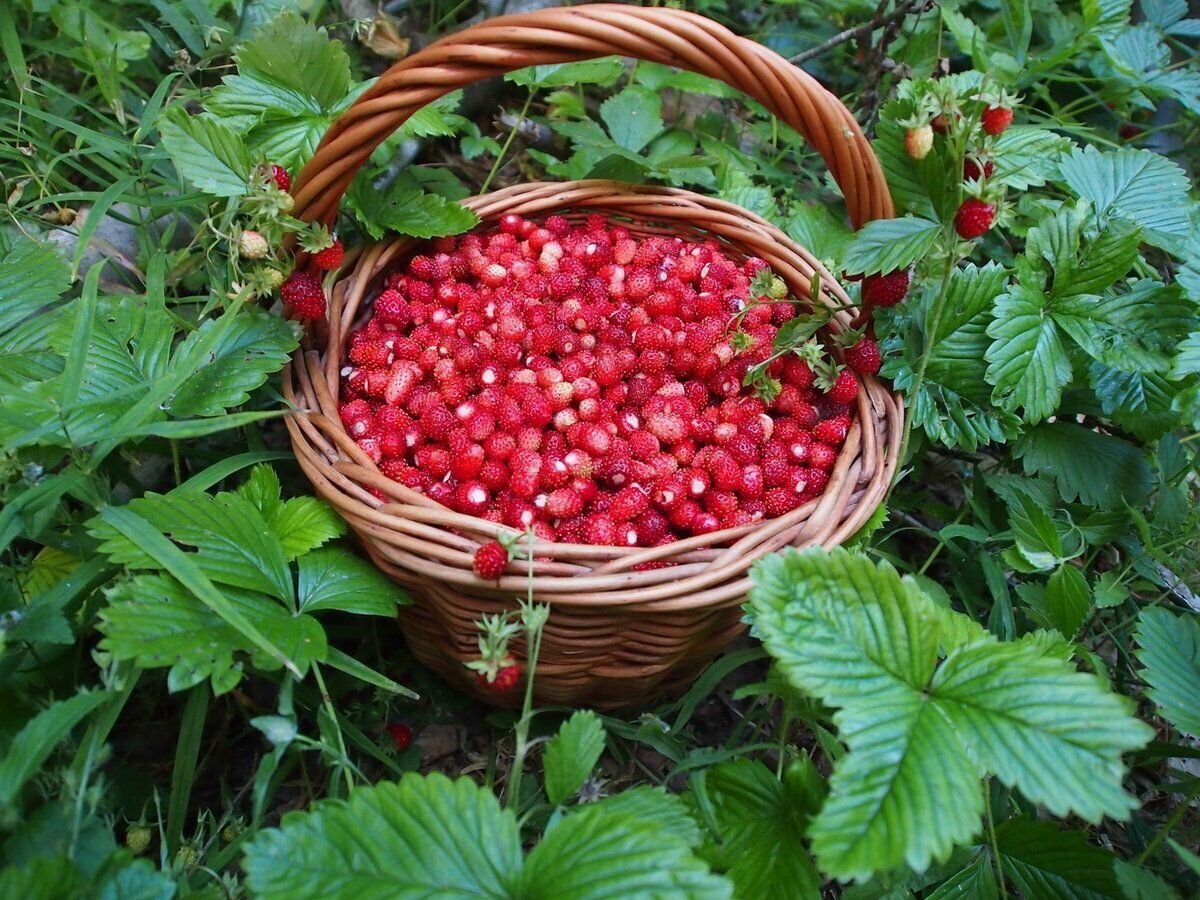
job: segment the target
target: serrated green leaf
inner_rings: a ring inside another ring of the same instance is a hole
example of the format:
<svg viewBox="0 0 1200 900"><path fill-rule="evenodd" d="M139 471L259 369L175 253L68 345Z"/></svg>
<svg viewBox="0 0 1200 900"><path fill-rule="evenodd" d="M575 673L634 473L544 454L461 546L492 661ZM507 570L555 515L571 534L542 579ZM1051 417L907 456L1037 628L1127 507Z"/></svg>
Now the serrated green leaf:
<svg viewBox="0 0 1200 900"><path fill-rule="evenodd" d="M345 533L346 523L327 503L314 497L296 497L278 506L267 516L269 524L279 538L288 559L293 560Z"/></svg>
<svg viewBox="0 0 1200 900"><path fill-rule="evenodd" d="M591 711L580 710L574 713L560 728L558 732L548 743L545 750L543 760L545 790L550 803L556 806L564 802L577 792L591 774L605 746L605 731L599 718Z"/></svg>
<svg viewBox="0 0 1200 900"><path fill-rule="evenodd" d="M578 900L624 900L631 897L676 897L691 900L722 900L733 897L730 882L710 872L707 866L683 843L658 830L652 822L639 820L596 804L570 814L548 832L527 858L519 884L510 895L536 900L569 897Z"/></svg>
<svg viewBox="0 0 1200 900"><path fill-rule="evenodd" d="M820 898L821 879L802 841L808 817L804 809L792 801L785 786L760 762L743 759L718 765L693 777L693 794L702 794L704 807L711 814L712 840L701 853L714 868L732 880L739 896L769 899Z"/></svg>
<svg viewBox="0 0 1200 900"><path fill-rule="evenodd" d="M950 655L935 676L931 689L939 704L963 731L968 751L1003 782L1060 817L1073 812L1089 822L1099 822L1104 815L1124 820L1138 803L1120 787L1125 773L1120 754L1142 747L1153 735L1150 728L1132 717L1128 700L1106 691L1095 677L1079 672L1061 658L1044 655L1030 643L996 643L967 646Z"/></svg>
<svg viewBox="0 0 1200 900"><path fill-rule="evenodd" d="M198 190L215 196L232 197L243 195L248 191L251 168L251 159L241 136L217 119L207 116L192 116L177 106L165 113L159 124L162 144L182 177Z"/></svg>
<svg viewBox="0 0 1200 900"><path fill-rule="evenodd" d="M206 110L225 116L232 116L249 114L265 118L317 117L323 113L321 104L307 92L272 79L258 76L248 69L246 74L227 75L222 80L222 84L211 91L205 102Z"/></svg>
<svg viewBox="0 0 1200 900"><path fill-rule="evenodd" d="M209 678L216 694L233 689L242 677L242 666L236 659L237 654L253 654L257 665L267 668L277 665L238 629L207 606L171 576L155 574L140 575L116 585L107 592L109 603L101 612L102 649L119 659L131 660L144 668L169 667L168 685L172 691L186 690ZM225 599L234 611L292 659L300 673L306 672L311 662L324 660L327 648L324 632L317 621L306 615L293 616L277 602L259 593L229 589L224 592Z"/></svg>
<svg viewBox="0 0 1200 900"><path fill-rule="evenodd" d="M1070 139L1038 126L1013 125L995 140L993 160L995 165L995 170L989 181L1020 191L1039 186L1058 176L1060 160L1074 147Z"/></svg>
<svg viewBox="0 0 1200 900"><path fill-rule="evenodd" d="M987 855L979 854L971 863L938 886L937 890L927 895L926 900L995 900L999 895L993 866Z"/></svg>
<svg viewBox="0 0 1200 900"><path fill-rule="evenodd" d="M1063 389L1071 378L1072 369L1057 325L1049 314L1050 298L1040 291L1019 284L1013 286L996 303L994 320L986 332L994 340L984 356L988 360L987 381L994 386L993 401L1008 412L1019 413L1026 422L1038 422L1058 409Z"/></svg>
<svg viewBox="0 0 1200 900"><path fill-rule="evenodd" d="M1187 614L1176 615L1162 608L1148 608L1139 614L1136 638L1139 646L1137 657L1144 667L1143 675L1149 686L1147 693L1160 709L1163 715L1181 730L1195 736L1200 736L1200 706L1196 703L1200 693L1200 626L1195 617Z"/></svg>
<svg viewBox="0 0 1200 900"><path fill-rule="evenodd" d="M316 148L332 122L332 117L328 115L306 115L299 117L269 119L248 132L247 140L257 156L271 160L288 169L297 169L315 153Z"/></svg>
<svg viewBox="0 0 1200 900"><path fill-rule="evenodd" d="M612 812L651 824L658 830L691 847L697 846L702 840L700 829L684 802L679 795L666 792L663 788L640 785L600 800L598 805Z"/></svg>
<svg viewBox="0 0 1200 900"><path fill-rule="evenodd" d="M373 238L378 240L388 231L415 237L430 238L464 232L478 224L479 218L473 211L433 193L426 193L410 175L400 175L385 191L377 191L361 176L353 182L348 198L356 216Z"/></svg>
<svg viewBox="0 0 1200 900"><path fill-rule="evenodd" d="M149 493L130 502L128 509L179 543L196 549L189 557L203 573L216 583L262 592L288 602L293 598L292 577L282 546L256 508L244 497L231 493L213 495L177 492L165 495ZM100 517L89 521L89 532L102 542L99 550L133 569L162 569L159 560Z"/></svg>
<svg viewBox="0 0 1200 900"><path fill-rule="evenodd" d="M42 766L60 742L64 740L75 726L109 697L107 691L81 691L68 699L55 702L29 720L11 740L0 763L0 811L15 801L21 788Z"/></svg>
<svg viewBox="0 0 1200 900"><path fill-rule="evenodd" d="M49 856L37 856L22 865L9 865L0 870L0 896L28 900L60 900L75 896L81 885L81 878L69 859Z"/></svg>
<svg viewBox="0 0 1200 900"><path fill-rule="evenodd" d="M577 62L534 66L518 70L505 76L505 79L519 85L537 89L543 89L555 87L572 87L576 85L591 84L602 86L611 86L624 74L625 68L623 60L619 57L612 56Z"/></svg>
<svg viewBox="0 0 1200 900"><path fill-rule="evenodd" d="M1023 470L1028 475L1043 475L1053 478L1064 500L1082 502L1105 509L1120 509L1126 503L1137 504L1147 495L1152 485L1152 472L1143 452L1136 446L1118 438L1069 422L1042 423L1025 433L1014 446L1014 456L1022 461Z"/></svg>
<svg viewBox="0 0 1200 900"><path fill-rule="evenodd" d="M626 150L636 153L644 148L665 129L661 111L661 99L658 94L640 86L635 85L627 87L601 104L600 116L613 140Z"/></svg>
<svg viewBox="0 0 1200 900"><path fill-rule="evenodd" d="M260 464L252 468L246 481L236 489L236 493L249 501L263 516L269 523L282 507L282 490L278 475L270 465Z"/></svg>
<svg viewBox="0 0 1200 900"><path fill-rule="evenodd" d="M898 215L908 214L932 220L941 217L931 198L943 195L948 181L945 165L936 152L930 154L928 164L914 160L906 152L904 138L905 130L896 121L913 113L913 104L909 101L894 101L885 106L878 122L873 148L882 165Z"/></svg>
<svg viewBox="0 0 1200 900"><path fill-rule="evenodd" d="M941 666L936 667L942 615L957 615L940 609L909 579L901 579L892 567L843 551L812 550L771 556L753 566L750 599L755 627L792 685L837 708L834 720L850 751L835 764L829 798L809 830L822 870L838 878L860 878L904 862L919 872L977 831L983 802L978 779L988 771L1061 816L1072 810L1092 822L1104 815L1126 816L1135 801L1123 792L1120 753L1142 746L1152 734L1128 714L1128 701L1107 692L1097 678L1074 671L1060 638L1052 647L1043 639L1004 644L987 635L955 647Z"/></svg>
<svg viewBox="0 0 1200 900"><path fill-rule="evenodd" d="M996 840L1000 853L1001 867L1025 897L1051 897L1063 900L1099 900L1121 896L1113 867L1114 858L1111 853L1089 843L1085 834L1077 831L1062 830L1053 823L1018 817L1001 822L996 828Z"/></svg>
<svg viewBox="0 0 1200 900"><path fill-rule="evenodd" d="M1200 330L1191 334L1177 345L1177 353L1172 362L1170 377L1177 380L1193 374L1200 374Z"/></svg>
<svg viewBox="0 0 1200 900"><path fill-rule="evenodd" d="M378 569L354 555L335 547L316 549L299 558L298 600L300 611L336 610L362 615L395 616L397 605L410 603L406 593L387 579Z"/></svg>
<svg viewBox="0 0 1200 900"><path fill-rule="evenodd" d="M0 336L13 328L24 319L44 306L53 303L67 288L70 282L71 272L69 264L52 245L38 242L22 235L0 253Z"/></svg>
<svg viewBox="0 0 1200 900"><path fill-rule="evenodd" d="M260 900L299 900L341 896L369 898L467 897L506 897L521 868L521 839L513 812L501 809L492 792L465 778L452 781L439 773L426 776L409 774L396 783L382 783L354 790L346 801L331 800L318 803L311 812L286 816L280 828L264 829L248 844L243 862L247 885Z"/></svg>
<svg viewBox="0 0 1200 900"><path fill-rule="evenodd" d="M1074 151L1061 163L1062 177L1077 195L1090 201L1100 222L1116 217L1128 218L1144 228L1146 241L1169 250L1180 248L1190 230L1191 201L1188 196L1188 178L1177 165L1161 155L1145 150L1129 148L1103 152L1089 146Z"/></svg>
<svg viewBox="0 0 1200 900"><path fill-rule="evenodd" d="M307 23L294 11L287 11L273 17L234 53L240 75L254 75L258 80L271 82L313 99L321 109L329 109L344 98L350 87L349 58L341 42L329 38L326 30Z"/></svg>
<svg viewBox="0 0 1200 900"><path fill-rule="evenodd" d="M250 392L265 382L269 375L280 369L298 344L298 330L294 324L254 306L223 314L236 317L233 328L223 329L222 338L168 402L167 411L176 418L221 415L229 408L247 402ZM219 327L219 320L210 319L189 335L176 349L171 364L177 366L188 364L195 344L204 338L205 332Z"/></svg>
<svg viewBox="0 0 1200 900"><path fill-rule="evenodd" d="M1055 628L1068 640L1073 639L1091 610L1091 593L1085 577L1079 569L1069 564L1063 564L1052 574L1047 583L1045 596L1047 616Z"/></svg>
<svg viewBox="0 0 1200 900"><path fill-rule="evenodd" d="M1106 609L1121 605L1130 595L1128 588L1122 583L1118 574L1110 571L1101 574L1094 588L1094 602L1097 608Z"/></svg>
<svg viewBox="0 0 1200 900"><path fill-rule="evenodd" d="M941 232L941 226L938 222L916 217L905 217L896 219L872 221L861 227L844 253L841 263L847 272L868 275L883 272L889 272L906 268L928 253Z"/></svg>
<svg viewBox="0 0 1200 900"><path fill-rule="evenodd" d="M1178 900L1180 895L1169 883L1154 873L1140 866L1118 859L1114 864L1114 870L1124 900Z"/></svg>

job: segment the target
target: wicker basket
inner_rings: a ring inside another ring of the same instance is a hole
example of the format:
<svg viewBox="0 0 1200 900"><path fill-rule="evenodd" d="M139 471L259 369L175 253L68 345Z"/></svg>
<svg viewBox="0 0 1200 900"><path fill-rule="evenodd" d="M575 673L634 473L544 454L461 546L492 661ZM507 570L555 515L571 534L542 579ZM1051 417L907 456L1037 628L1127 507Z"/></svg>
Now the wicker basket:
<svg viewBox="0 0 1200 900"><path fill-rule="evenodd" d="M743 630L740 607L749 585L748 569L756 559L787 546L836 545L851 536L881 503L895 467L903 415L898 399L875 378L864 378L854 422L823 496L782 517L649 549L535 542L532 584L535 597L553 608L543 638L536 683L538 701L609 708L634 704L687 685L710 660ZM587 5L493 19L441 40L392 67L333 126L296 183L296 215L332 224L347 184L377 145L423 105L458 87L528 66L621 55L677 66L723 80L757 100L805 136L822 155L842 190L854 225L893 214L879 163L849 111L813 79L772 52L702 17L672 9ZM345 517L378 567L411 592L415 602L402 613L402 626L414 656L455 684L493 703L516 704L520 697L481 693L463 663L477 655L475 622L484 614L510 609L528 585L525 562L514 562L498 584L480 581L470 567L477 545L495 537L501 526L449 510L383 476L346 433L338 416L339 371L346 337L364 317L385 273L405 259L415 242L400 237L353 251L331 287L328 327L308 338L284 373L284 393L298 411L287 423L299 462L318 492ZM735 206L680 190L588 181L515 186L466 201L487 223L508 212L537 217L557 213L576 218L593 211L626 220L631 232L717 238L733 256L762 256L801 298L808 296L814 272L820 273L823 304L844 305L849 298L820 263L771 224ZM674 566L631 572L633 565L652 560L669 560ZM838 312L830 330L847 328L851 316ZM369 486L393 499L385 504L365 489Z"/></svg>

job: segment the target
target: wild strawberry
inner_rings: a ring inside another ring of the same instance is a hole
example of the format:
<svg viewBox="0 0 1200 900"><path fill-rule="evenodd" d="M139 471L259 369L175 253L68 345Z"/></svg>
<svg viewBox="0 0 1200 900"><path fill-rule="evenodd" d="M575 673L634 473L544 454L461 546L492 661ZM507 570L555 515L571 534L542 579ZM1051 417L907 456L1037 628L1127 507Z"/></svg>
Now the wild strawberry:
<svg viewBox="0 0 1200 900"><path fill-rule="evenodd" d="M902 301L908 292L910 281L909 271L905 269L880 274L868 275L863 278L861 291L863 303L868 306L891 307Z"/></svg>
<svg viewBox="0 0 1200 900"><path fill-rule="evenodd" d="M843 369L838 375L827 395L834 401L840 403L849 403L858 395L859 383L853 372L848 369Z"/></svg>
<svg viewBox="0 0 1200 900"><path fill-rule="evenodd" d="M151 842L152 836L151 829L142 824L133 824L127 830L125 836L125 845L133 855L139 855L145 852Z"/></svg>
<svg viewBox="0 0 1200 900"><path fill-rule="evenodd" d="M561 488L552 492L547 496L545 507L547 513L554 518L563 518L577 515L582 511L583 501L578 492L570 488Z"/></svg>
<svg viewBox="0 0 1200 900"><path fill-rule="evenodd" d="M332 270L340 267L344 259L344 249L341 240L335 237L331 245L317 252L313 257L315 264L323 270Z"/></svg>
<svg viewBox="0 0 1200 900"><path fill-rule="evenodd" d="M870 338L864 338L844 350L844 357L846 362L854 371L864 375L875 374L880 370L882 359L878 344Z"/></svg>
<svg viewBox="0 0 1200 900"><path fill-rule="evenodd" d="M382 322L390 324L403 325L409 321L409 312L408 305L398 291L391 289L385 289L374 302L374 309L376 317Z"/></svg>
<svg viewBox="0 0 1200 900"><path fill-rule="evenodd" d="M413 735L411 727L403 723L392 723L387 726L387 730L393 741L396 749L399 753L405 750L411 745Z"/></svg>
<svg viewBox="0 0 1200 900"><path fill-rule="evenodd" d="M1004 106L993 107L989 105L982 114L981 121L984 130L988 135L999 136L1011 125L1014 115L1012 109Z"/></svg>
<svg viewBox="0 0 1200 900"><path fill-rule="evenodd" d="M838 451L834 448L822 443L814 443L809 447L808 462L812 468L826 470L831 469L837 463Z"/></svg>
<svg viewBox="0 0 1200 900"><path fill-rule="evenodd" d="M280 294L285 306L299 319L323 319L326 312L326 300L323 287L320 281L305 271L294 271L280 287Z"/></svg>
<svg viewBox="0 0 1200 900"><path fill-rule="evenodd" d="M586 543L597 545L613 545L617 543L618 533L616 524L610 515L602 513L593 513L585 518L583 524L583 535Z"/></svg>
<svg viewBox="0 0 1200 900"><path fill-rule="evenodd" d="M960 205L955 215L954 224L957 233L963 240L973 240L985 234L991 227L994 221L997 209L995 205L979 198L969 197Z"/></svg>
<svg viewBox="0 0 1200 900"><path fill-rule="evenodd" d="M904 140L906 152L911 158L919 160L924 159L932 148L933 138L933 130L930 125L925 124L908 128L905 133Z"/></svg>
<svg viewBox="0 0 1200 900"><path fill-rule="evenodd" d="M817 423L813 430L813 437L823 443L835 446L841 445L845 441L849 428L849 418L844 416L835 416L835 417L823 420Z"/></svg>
<svg viewBox="0 0 1200 900"><path fill-rule="evenodd" d="M491 692L502 693L513 690L519 682L520 676L520 671L518 666L514 664L502 667L495 674L494 679L489 680L487 675L482 672L477 673L476 677L478 684L486 690Z"/></svg>
<svg viewBox="0 0 1200 900"><path fill-rule="evenodd" d="M985 159L981 168L979 164L975 159L969 157L964 160L963 175L964 173L964 180L977 181L982 177L991 177L995 169L995 165L993 161L989 159Z"/></svg>
<svg viewBox="0 0 1200 900"><path fill-rule="evenodd" d="M282 167L276 164L272 164L270 168L272 178L279 190L286 192L290 191L291 182L289 173Z"/></svg>
<svg viewBox="0 0 1200 900"><path fill-rule="evenodd" d="M509 561L509 552L499 541L491 541L480 546L474 553L472 564L472 568L477 577L485 581L497 581L502 575Z"/></svg>
<svg viewBox="0 0 1200 900"><path fill-rule="evenodd" d="M240 233L238 244L239 255L243 258L254 260L263 259L269 252L269 246L266 240L259 232L251 230L245 230Z"/></svg>
<svg viewBox="0 0 1200 900"><path fill-rule="evenodd" d="M486 509L491 498L486 486L480 482L471 480L459 483L454 489L454 506L458 511L467 515L478 516Z"/></svg>
<svg viewBox="0 0 1200 900"><path fill-rule="evenodd" d="M797 508L800 504L800 495L790 487L775 487L766 491L763 501L766 515L773 518L781 516Z"/></svg>

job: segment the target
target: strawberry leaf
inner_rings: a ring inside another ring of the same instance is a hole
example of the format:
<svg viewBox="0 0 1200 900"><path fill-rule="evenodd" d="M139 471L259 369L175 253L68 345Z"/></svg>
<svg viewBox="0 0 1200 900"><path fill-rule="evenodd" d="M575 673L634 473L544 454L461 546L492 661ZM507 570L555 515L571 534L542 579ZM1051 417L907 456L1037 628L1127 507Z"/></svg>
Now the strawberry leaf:
<svg viewBox="0 0 1200 900"><path fill-rule="evenodd" d="M172 576L164 574L137 575L107 591L108 604L101 612L100 630L105 636L100 647L118 659L135 661L142 668L169 667L168 684L171 691L187 690L208 678L216 694L227 692L238 684L244 673L238 655L248 654L258 668L275 669L279 663L246 637L245 633L200 600ZM303 674L313 661L323 661L327 651L325 632L311 615L294 615L276 600L260 593L226 587L222 592L231 609L286 655Z"/></svg>
<svg viewBox="0 0 1200 900"><path fill-rule="evenodd" d="M927 254L940 234L942 226L938 222L916 217L869 221L855 235L845 252L841 261L844 270L850 273L868 275L905 269Z"/></svg>
<svg viewBox="0 0 1200 900"><path fill-rule="evenodd" d="M377 240L389 231L416 237L427 238L461 233L475 226L480 219L473 211L433 193L426 193L410 175L401 175L385 191L376 191L361 174L353 183L347 195L348 204L368 233Z"/></svg>
<svg viewBox="0 0 1200 900"><path fill-rule="evenodd" d="M590 711L577 711L560 728L558 732L547 744L543 759L545 790L550 803L556 806L563 803L577 792L591 774L605 747L605 732L600 719Z"/></svg>
<svg viewBox="0 0 1200 900"><path fill-rule="evenodd" d="M1020 413L1026 422L1037 422L1052 414L1059 406L1063 389L1070 380L1072 369L1059 327L1049 312L1051 300L1044 292L1016 284L995 304L995 318L986 332L994 341L984 354L988 364L985 380L994 386L991 400L1007 412Z"/></svg>
<svg viewBox="0 0 1200 900"><path fill-rule="evenodd" d="M297 595L300 611L336 610L354 614L390 617L395 615L397 605L410 602L407 594L391 582L374 566L338 548L321 548L305 554L298 561L299 575Z"/></svg>
<svg viewBox="0 0 1200 900"><path fill-rule="evenodd" d="M281 368L298 344L299 330L295 324L255 307L248 307L236 312L226 312L224 316L233 316L232 327L221 329L221 337L209 351L207 361L186 380L165 405L172 417L216 416L249 400L250 392L262 385L270 375ZM187 364L193 348L208 332L219 328L221 319L210 319L190 334L176 349L172 359L172 366L177 368Z"/></svg>
<svg viewBox="0 0 1200 900"><path fill-rule="evenodd" d="M1181 730L1194 736L1200 736L1200 714L1195 701L1200 694L1200 624L1194 616L1174 614L1160 607L1142 610L1138 618L1137 641L1139 646L1137 657L1144 667L1143 675L1149 686L1148 693L1163 715Z"/></svg>
<svg viewBox="0 0 1200 900"><path fill-rule="evenodd" d="M1188 179L1180 167L1161 155L1145 150L1128 148L1103 152L1090 146L1073 151L1061 164L1061 176L1077 195L1093 203L1095 218L1101 225L1118 216L1131 220L1145 229L1145 241L1168 250L1179 250L1189 234L1192 204L1188 196Z"/></svg>
<svg viewBox="0 0 1200 900"><path fill-rule="evenodd" d="M753 567L750 600L755 625L788 680L797 688L838 709L833 719L850 751L835 764L829 797L808 831L822 869L838 878L861 878L904 862L920 872L978 831L983 806L979 780L988 771L1059 816L1072 811L1093 823L1105 815L1126 818L1135 801L1122 791L1121 753L1144 745L1153 734L1129 715L1128 701L1106 691L1095 677L1077 671L1043 640L1003 643L988 635L955 647L938 665L941 621L954 613L939 609L911 578L901 578L892 567L846 551L816 549L767 557Z"/></svg>
<svg viewBox="0 0 1200 900"><path fill-rule="evenodd" d="M1021 460L1025 474L1049 476L1054 479L1063 498L1068 501L1078 501L1105 509L1121 509L1126 504L1136 504L1144 500L1152 485L1152 473L1143 453L1135 446L1119 438L1103 434L1070 422L1043 423L1023 435L1013 448L1014 456Z"/></svg>
<svg viewBox="0 0 1200 900"><path fill-rule="evenodd" d="M734 882L739 896L783 900L787 898L819 898L822 881L804 844L804 834L811 811L800 785L788 780L782 782L760 762L743 759L719 765L693 776L691 786L696 803L708 813L712 839L700 852L703 857Z"/></svg>
<svg viewBox="0 0 1200 900"><path fill-rule="evenodd" d="M162 145L175 164L180 176L198 190L214 196L235 197L248 193L251 170L251 159L241 135L219 120L210 116L191 116L181 107L172 107L159 123Z"/></svg>

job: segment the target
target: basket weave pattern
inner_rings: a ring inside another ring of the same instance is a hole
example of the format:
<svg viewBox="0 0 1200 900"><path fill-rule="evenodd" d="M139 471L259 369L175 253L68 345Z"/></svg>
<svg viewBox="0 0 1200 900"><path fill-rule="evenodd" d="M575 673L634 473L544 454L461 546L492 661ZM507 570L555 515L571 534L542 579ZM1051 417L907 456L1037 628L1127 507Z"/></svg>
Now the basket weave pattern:
<svg viewBox="0 0 1200 900"><path fill-rule="evenodd" d="M307 339L284 373L284 394L298 411L287 423L299 462L318 492L345 517L376 564L415 597L401 619L413 655L466 690L475 686L463 663L477 655L474 622L483 614L510 609L531 585L535 598L552 606L538 665L538 701L616 708L684 685L742 630L740 604L749 586L748 569L756 559L787 546L838 545L862 526L882 501L896 464L904 416L898 400L877 378L864 377L853 424L823 496L781 517L648 549L533 542L534 563L514 562L499 583L479 581L470 568L475 548L505 529L495 523L454 512L386 478L347 435L338 415L340 373L347 337L364 319L385 275L416 250L413 239L394 238L351 252L330 291L328 326ZM878 162L848 110L814 80L773 53L701 17L675 10L593 5L494 19L441 40L393 67L336 122L297 182L296 209L302 219L332 223L343 192L372 149L422 105L460 86L527 66L618 54L664 63L719 78L753 97L807 137L823 156L843 191L854 225L893 213ZM818 261L768 222L738 207L677 189L585 182L519 185L466 201L488 225L510 211L530 218L559 213L575 220L593 211L624 221L631 232L720 240L732 257L758 256L766 260L797 297L808 297L814 274L820 276L820 302L837 309L850 299ZM846 329L851 313L838 311L829 330ZM672 566L633 572L636 564L660 560ZM391 498L386 504L365 489L369 486Z"/></svg>

